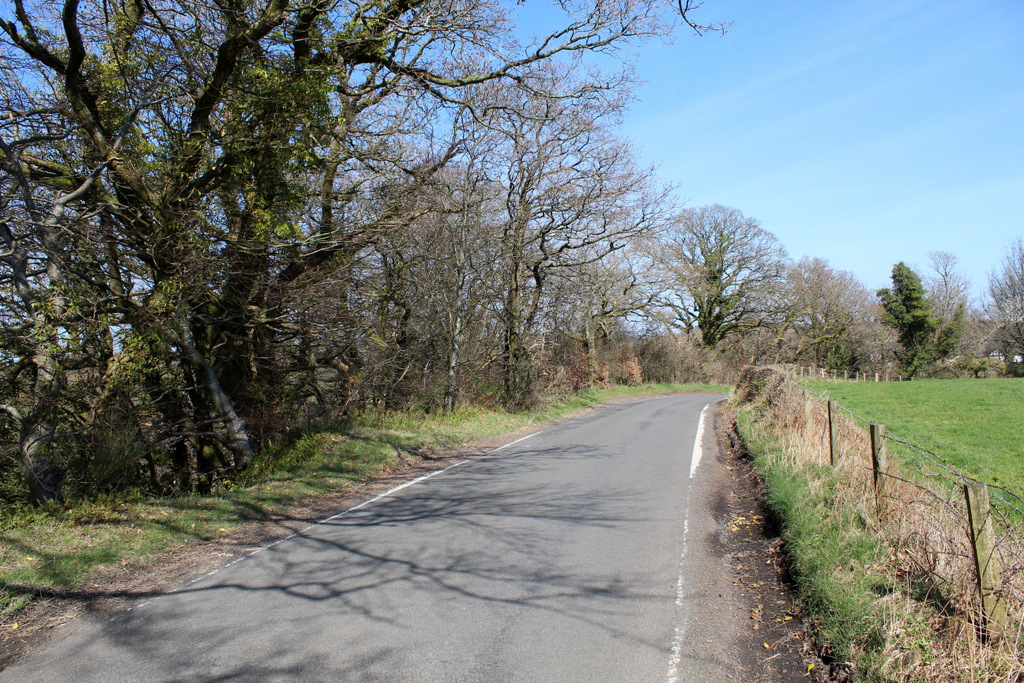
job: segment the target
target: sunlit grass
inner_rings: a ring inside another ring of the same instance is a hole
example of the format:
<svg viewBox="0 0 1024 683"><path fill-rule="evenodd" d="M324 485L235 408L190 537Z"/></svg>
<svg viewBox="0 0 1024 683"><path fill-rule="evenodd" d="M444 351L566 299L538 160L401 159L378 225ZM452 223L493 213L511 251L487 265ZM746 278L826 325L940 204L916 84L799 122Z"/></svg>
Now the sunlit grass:
<svg viewBox="0 0 1024 683"><path fill-rule="evenodd" d="M824 393L844 407L866 420L886 425L888 433L936 455L965 474L1018 491L1024 490L1024 379L961 379L957 380L920 380L899 383L809 382L809 387L818 393ZM910 452L903 456L919 460L920 456Z"/></svg>

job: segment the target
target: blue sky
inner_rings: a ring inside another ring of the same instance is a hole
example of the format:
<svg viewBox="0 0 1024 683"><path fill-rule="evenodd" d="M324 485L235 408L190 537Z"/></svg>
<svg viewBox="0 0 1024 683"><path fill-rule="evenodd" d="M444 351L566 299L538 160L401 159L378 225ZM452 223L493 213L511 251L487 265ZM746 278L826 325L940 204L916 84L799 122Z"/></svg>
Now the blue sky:
<svg viewBox="0 0 1024 683"><path fill-rule="evenodd" d="M636 67L643 84L619 132L635 143L644 164L654 164L690 207L718 203L738 209L776 235L795 259L814 255L853 273L871 290L888 285L893 264L902 260L926 277L930 251L954 252L979 301L987 288L988 273L998 267L1010 239L1024 235L1024 0L707 0L694 18L702 23L733 22L725 35L694 36L689 29L678 31L672 44L653 42L641 47ZM545 23L554 15L539 2L517 5L523 29Z"/></svg>
<svg viewBox="0 0 1024 683"><path fill-rule="evenodd" d="M665 180L676 184L690 207L719 202L756 218L780 239L795 259L805 255L825 258L836 268L853 271L871 290L887 285L893 263L901 260L927 275L927 253L941 250L956 254L977 295L985 291L988 272L996 268L1010 239L1024 233L1024 3L1020 0L818 0L774 2L755 0L707 0L697 19L733 21L725 36L678 33L672 45L648 44L641 51L637 67L644 84L621 129Z"/></svg>

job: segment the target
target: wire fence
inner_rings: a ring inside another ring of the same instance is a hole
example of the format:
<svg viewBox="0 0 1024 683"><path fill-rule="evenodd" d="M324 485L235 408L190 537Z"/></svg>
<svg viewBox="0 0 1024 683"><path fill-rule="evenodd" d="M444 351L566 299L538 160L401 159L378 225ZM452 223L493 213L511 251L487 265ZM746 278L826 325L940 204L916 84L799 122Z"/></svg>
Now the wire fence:
<svg viewBox="0 0 1024 683"><path fill-rule="evenodd" d="M959 629L980 647L972 656L991 659L989 671L1001 672L994 680L1024 680L1024 657L1022 653L1024 612L1024 500L1020 493L991 482L981 482L962 472L938 454L894 434L806 386L799 380L822 378L822 374L788 368L756 368L751 371L758 376L741 379L741 384L755 385L779 433L798 446L787 451L809 464L840 473L850 500L872 512L870 522L892 547L897 574L919 595L938 607L948 627ZM972 506L972 499L984 495L984 509Z"/></svg>

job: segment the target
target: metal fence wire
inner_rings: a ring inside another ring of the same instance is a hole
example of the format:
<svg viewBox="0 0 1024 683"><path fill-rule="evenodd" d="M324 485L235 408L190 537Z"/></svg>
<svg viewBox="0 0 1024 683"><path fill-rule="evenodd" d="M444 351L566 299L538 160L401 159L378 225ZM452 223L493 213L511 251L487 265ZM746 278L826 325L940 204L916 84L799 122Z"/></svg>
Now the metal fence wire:
<svg viewBox="0 0 1024 683"><path fill-rule="evenodd" d="M821 371L796 372L793 368L751 368L740 383L748 393L758 393L762 407L787 445L787 455L842 474L851 504L863 506L870 514L871 523L893 549L896 574L914 586L915 592L935 604L949 624L965 622L964 629L982 637L997 633L990 613L993 599L1001 601L1006 617L998 632L999 648L982 648L991 657L1010 658L996 669L1010 673L992 680L1024 680L1024 506L1021 492L968 476L936 453L885 430L886 467L879 470L877 453L873 454L870 432L871 421L836 403L798 380L825 377ZM987 488L995 565L998 569L998 584L986 592L976 556L977 538L968 508L966 488L981 483Z"/></svg>

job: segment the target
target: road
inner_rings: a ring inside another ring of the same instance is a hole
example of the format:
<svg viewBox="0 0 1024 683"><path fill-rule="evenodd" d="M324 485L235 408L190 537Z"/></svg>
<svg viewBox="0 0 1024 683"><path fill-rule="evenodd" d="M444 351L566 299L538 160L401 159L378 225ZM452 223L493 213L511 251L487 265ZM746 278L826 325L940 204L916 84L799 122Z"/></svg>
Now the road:
<svg viewBox="0 0 1024 683"><path fill-rule="evenodd" d="M469 458L250 554L209 575L102 622L85 623L68 636L0 675L0 681L110 681L316 680L450 682L461 681L698 681L736 678L739 664L730 654L731 641L738 638L739 607L722 601L723 565L695 556L693 538L712 535L715 523L706 507L711 492L701 490L705 465L692 459L702 451L697 437L702 411L722 396L684 394L606 406L475 458ZM704 447L715 448L709 429Z"/></svg>

